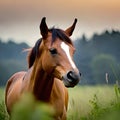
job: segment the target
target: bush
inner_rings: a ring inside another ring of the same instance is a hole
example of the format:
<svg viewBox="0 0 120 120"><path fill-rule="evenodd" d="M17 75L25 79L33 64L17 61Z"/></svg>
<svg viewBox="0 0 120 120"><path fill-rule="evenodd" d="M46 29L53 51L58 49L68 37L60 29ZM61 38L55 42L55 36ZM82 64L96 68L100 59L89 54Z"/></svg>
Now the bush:
<svg viewBox="0 0 120 120"><path fill-rule="evenodd" d="M31 94L29 94L25 95L27 94L23 95L21 99L18 103L14 105L11 116L11 120L53 120L53 113L54 113L52 108L49 106L43 103L36 102L36 101Z"/></svg>

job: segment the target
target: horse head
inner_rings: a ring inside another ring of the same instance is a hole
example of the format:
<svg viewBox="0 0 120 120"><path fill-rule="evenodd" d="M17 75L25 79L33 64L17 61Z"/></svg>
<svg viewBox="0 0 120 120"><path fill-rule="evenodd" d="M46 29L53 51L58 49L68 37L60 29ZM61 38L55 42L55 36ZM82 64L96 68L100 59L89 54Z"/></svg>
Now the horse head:
<svg viewBox="0 0 120 120"><path fill-rule="evenodd" d="M44 17L41 22L40 25L40 32L42 36L41 40L38 41L33 49L36 54L37 58L34 57L33 59L37 61L36 63L39 63L42 67L42 68L47 74L57 78L63 81L64 85L67 87L74 87L80 80L81 73L79 73L79 71L75 64L73 60L73 56L75 51L75 49L71 40L70 37L72 34L74 30L77 20L76 18L73 23L72 26L65 30L53 28L49 29L47 26L46 22L46 18Z"/></svg>

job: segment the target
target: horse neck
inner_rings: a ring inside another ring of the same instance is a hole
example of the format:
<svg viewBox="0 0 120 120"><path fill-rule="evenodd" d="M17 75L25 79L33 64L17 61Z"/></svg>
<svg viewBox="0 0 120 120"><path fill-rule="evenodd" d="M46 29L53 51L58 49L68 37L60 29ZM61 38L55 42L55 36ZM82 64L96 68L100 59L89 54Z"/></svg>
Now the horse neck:
<svg viewBox="0 0 120 120"><path fill-rule="evenodd" d="M51 74L46 73L42 68L40 64L38 66L36 63L33 67L31 78L33 89L32 87L33 93L37 99L45 102L49 101L49 99L50 97L53 84L53 76L52 78Z"/></svg>

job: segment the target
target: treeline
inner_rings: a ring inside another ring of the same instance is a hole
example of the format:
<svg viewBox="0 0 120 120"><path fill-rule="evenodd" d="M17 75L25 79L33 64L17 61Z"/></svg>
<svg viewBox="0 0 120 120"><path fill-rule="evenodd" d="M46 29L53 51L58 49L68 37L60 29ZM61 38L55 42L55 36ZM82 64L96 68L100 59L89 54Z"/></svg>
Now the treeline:
<svg viewBox="0 0 120 120"><path fill-rule="evenodd" d="M82 84L92 84L90 85L99 84L113 84L117 81L118 82L120 82L120 32L118 31L112 30L111 32L107 31L104 32L100 34L94 34L92 38L88 40L84 34L81 38L76 39L74 42L74 44L76 48L76 52L74 57L75 63L76 61L77 66L82 74L81 83ZM2 42L2 40L0 40L0 86L5 84L9 77L14 73L18 71L25 70L27 69L27 62L26 58L27 54L26 52L22 52L24 48L29 48L29 46L25 43L18 44L13 42L12 40L6 43Z"/></svg>
<svg viewBox="0 0 120 120"><path fill-rule="evenodd" d="M8 80L10 76L16 72L23 70L26 70L27 68L27 64L26 57L27 53L22 51L25 49L30 47L25 43L22 43L18 44L14 42L11 40L6 43L2 42L2 40L0 40L0 86L5 85L7 80Z"/></svg>
<svg viewBox="0 0 120 120"><path fill-rule="evenodd" d="M84 84L104 84L108 83L109 84L113 84L117 82L120 82L120 32L118 31L112 30L111 32L107 31L106 31L101 34L94 34L92 38L88 40L84 34L82 37L82 38L77 39L75 42L76 49L75 60L78 66L80 71L84 74L82 74L82 79L81 83Z"/></svg>

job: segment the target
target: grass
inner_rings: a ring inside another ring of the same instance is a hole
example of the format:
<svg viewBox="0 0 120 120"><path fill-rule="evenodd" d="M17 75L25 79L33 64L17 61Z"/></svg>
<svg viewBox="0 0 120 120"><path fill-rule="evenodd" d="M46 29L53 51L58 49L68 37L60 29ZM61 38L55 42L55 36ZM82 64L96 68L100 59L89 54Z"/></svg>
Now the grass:
<svg viewBox="0 0 120 120"><path fill-rule="evenodd" d="M120 94L118 88L118 86L88 86L84 86L80 87L76 87L75 89L71 89L69 90L70 96L69 108L68 113L68 120L99 120L101 117L101 120L109 120L108 118L104 119L104 116L108 117L107 116L109 112L115 112L115 113L117 117L120 115L116 113L119 112L120 112ZM111 118L113 117L114 120L118 120L114 118L114 115L110 114L112 115Z"/></svg>
<svg viewBox="0 0 120 120"><path fill-rule="evenodd" d="M82 86L73 88L69 88L69 105L68 112L67 116L68 120L114 120L118 120L119 117L118 116L120 112L120 91L118 86L117 85L113 86L109 86L108 85L104 86ZM19 104L17 106L13 111L13 119L11 120L15 120L14 118L20 117L19 114L26 115L27 113L27 117L26 120L31 120L33 119L28 119L30 115L30 118L35 118L36 120L40 119L41 115L43 117L51 114L49 114L48 110L51 108L43 107L40 106L45 106L38 103L33 104L34 100L33 99L28 97L24 97L23 101ZM0 98L0 120L9 120L8 116L6 112L3 97L4 99L4 89L0 89L0 96L3 96L1 97ZM33 108L34 104L36 107ZM46 120L49 120L49 118L47 119L46 117ZM26 111L25 109L26 107ZM40 109L42 108L42 110ZM52 111L51 109L50 111ZM30 107L27 107L28 106ZM41 112L38 112L39 111Z"/></svg>
<svg viewBox="0 0 120 120"><path fill-rule="evenodd" d="M0 120L9 120L9 117L6 110L4 100L4 89L2 88L0 88Z"/></svg>

